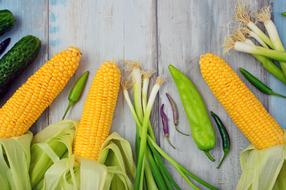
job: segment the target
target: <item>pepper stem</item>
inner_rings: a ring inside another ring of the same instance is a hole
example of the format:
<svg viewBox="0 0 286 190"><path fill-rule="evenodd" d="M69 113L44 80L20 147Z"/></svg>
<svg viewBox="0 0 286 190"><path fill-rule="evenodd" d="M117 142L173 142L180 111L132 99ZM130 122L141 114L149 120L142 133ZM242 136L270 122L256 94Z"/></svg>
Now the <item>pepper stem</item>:
<svg viewBox="0 0 286 190"><path fill-rule="evenodd" d="M176 148L170 140L169 136L166 136L166 138L169 144L175 149L176 149Z"/></svg>
<svg viewBox="0 0 286 190"><path fill-rule="evenodd" d="M284 98L286 98L286 96L283 95L275 92L273 92L272 95Z"/></svg>
<svg viewBox="0 0 286 190"><path fill-rule="evenodd" d="M71 102L69 102L67 107L62 118L62 120L64 120L68 112L74 104Z"/></svg>
<svg viewBox="0 0 286 190"><path fill-rule="evenodd" d="M176 127L175 126L176 131L183 135L188 136L190 136L190 134L185 133L181 131Z"/></svg>
<svg viewBox="0 0 286 190"><path fill-rule="evenodd" d="M210 160L213 162L215 161L215 159L212 154L208 151L204 151L204 152L209 159Z"/></svg>
<svg viewBox="0 0 286 190"><path fill-rule="evenodd" d="M224 154L220 161L218 166L215 168L219 169L221 166L223 162L228 154L228 151L224 151Z"/></svg>

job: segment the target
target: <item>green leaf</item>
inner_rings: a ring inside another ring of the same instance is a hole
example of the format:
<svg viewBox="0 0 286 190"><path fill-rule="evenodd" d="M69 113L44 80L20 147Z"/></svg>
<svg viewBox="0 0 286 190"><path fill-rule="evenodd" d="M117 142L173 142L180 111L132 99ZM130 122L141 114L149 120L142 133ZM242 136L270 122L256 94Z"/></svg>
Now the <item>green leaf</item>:
<svg viewBox="0 0 286 190"><path fill-rule="evenodd" d="M33 135L29 131L28 133L19 137L14 137L6 139L0 139L0 178L1 190L17 189L26 190L31 189L30 182L29 174L30 154L30 145Z"/></svg>

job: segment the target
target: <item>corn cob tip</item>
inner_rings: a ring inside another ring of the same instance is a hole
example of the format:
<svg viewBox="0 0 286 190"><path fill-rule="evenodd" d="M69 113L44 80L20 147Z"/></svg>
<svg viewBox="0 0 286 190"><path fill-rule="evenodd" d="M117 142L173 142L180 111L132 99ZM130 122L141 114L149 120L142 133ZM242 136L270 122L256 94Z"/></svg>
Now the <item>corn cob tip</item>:
<svg viewBox="0 0 286 190"><path fill-rule="evenodd" d="M77 53L81 56L82 54L79 48L71 46L71 48L70 46L67 50Z"/></svg>

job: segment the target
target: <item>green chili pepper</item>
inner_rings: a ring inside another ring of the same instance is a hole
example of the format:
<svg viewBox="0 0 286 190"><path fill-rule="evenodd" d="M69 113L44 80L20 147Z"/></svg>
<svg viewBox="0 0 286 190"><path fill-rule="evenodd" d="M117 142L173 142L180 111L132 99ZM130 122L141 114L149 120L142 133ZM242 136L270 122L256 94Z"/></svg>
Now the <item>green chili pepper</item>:
<svg viewBox="0 0 286 190"><path fill-rule="evenodd" d="M282 16L286 16L286 12L282 12L281 14Z"/></svg>
<svg viewBox="0 0 286 190"><path fill-rule="evenodd" d="M265 94L270 95L278 96L281 97L286 98L286 96L280 94L275 92L269 87L261 81L256 77L249 72L243 68L239 68L240 71L243 76L255 87L260 91Z"/></svg>
<svg viewBox="0 0 286 190"><path fill-rule="evenodd" d="M220 161L218 167L217 165L218 170L229 153L230 151L231 143L229 135L226 129L226 128L221 120L218 115L211 111L210 113L214 120L219 131L221 137L223 150L224 153L223 156Z"/></svg>
<svg viewBox="0 0 286 190"><path fill-rule="evenodd" d="M172 65L169 65L169 70L177 87L180 97L188 119L192 133L193 139L200 150L204 151L207 156L211 161L215 161L215 160L209 151L215 147L216 141L215 133L210 120L206 106L199 92L196 87L190 79L184 74Z"/></svg>
<svg viewBox="0 0 286 190"><path fill-rule="evenodd" d="M69 94L68 99L69 102L64 114L62 118L63 119L65 119L66 115L71 108L73 106L78 102L86 85L87 80L89 75L89 71L86 71L79 77L71 90Z"/></svg>

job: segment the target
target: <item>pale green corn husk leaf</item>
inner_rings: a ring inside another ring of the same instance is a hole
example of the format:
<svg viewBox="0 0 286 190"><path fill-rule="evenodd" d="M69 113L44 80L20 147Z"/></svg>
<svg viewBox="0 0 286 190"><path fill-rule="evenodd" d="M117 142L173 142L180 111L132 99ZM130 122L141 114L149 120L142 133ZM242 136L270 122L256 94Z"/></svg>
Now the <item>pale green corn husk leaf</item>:
<svg viewBox="0 0 286 190"><path fill-rule="evenodd" d="M98 161L85 160L81 160L80 169L80 176L81 190L87 190L91 189L98 190L132 190L133 188L132 181L134 177L135 173L135 166L132 153L131 147L128 141L123 138L117 133L112 133L105 141L102 147L99 157Z"/></svg>
<svg viewBox="0 0 286 190"><path fill-rule="evenodd" d="M105 185L105 183L110 183L112 178L112 176L108 175L107 167L105 165L101 164L94 160L87 160L83 159L81 160L80 169L80 190L92 190L90 189L97 190L108 190L108 189L104 187L109 185Z"/></svg>
<svg viewBox="0 0 286 190"><path fill-rule="evenodd" d="M123 169L132 180L135 176L135 169L136 167L133 158L132 150L129 142L125 139L121 137L118 133L114 132L107 138L102 147L98 162L103 163L108 166L115 166L109 164L110 161L110 157L113 158L113 162L117 162L116 161L117 158L119 164L118 166Z"/></svg>
<svg viewBox="0 0 286 190"><path fill-rule="evenodd" d="M31 132L29 132L26 134L18 137L14 137L6 139L0 139L0 184L1 190L15 190L13 189L30 190L31 188L29 175L30 155L30 146L33 136Z"/></svg>
<svg viewBox="0 0 286 190"><path fill-rule="evenodd" d="M70 156L72 157L65 158L58 161L53 164L47 171L44 178L43 188L41 189L46 190L75 190L79 189L79 166L75 163L74 158L74 156Z"/></svg>
<svg viewBox="0 0 286 190"><path fill-rule="evenodd" d="M286 145L280 145L272 147L266 149L260 150L255 149L254 146L250 146L243 151L240 156L240 161L242 173L237 186L236 190L282 190L286 189L286 181L285 183L286 175L286 166L285 162L286 154Z"/></svg>
<svg viewBox="0 0 286 190"><path fill-rule="evenodd" d="M109 186L106 187L109 189L114 190L121 189L125 190L129 190L133 189L133 185L132 182L125 172L121 171L121 169L119 167L115 166L111 166L109 167L108 168L108 174L113 176L112 179L112 180ZM106 185L108 185L107 183Z"/></svg>
<svg viewBox="0 0 286 190"><path fill-rule="evenodd" d="M81 159L80 162L79 169L74 169L79 166L74 161L74 156L70 156L54 163L47 171L45 175L44 186L43 190L60 190L64 189L97 190L133 190L132 181L134 177L135 171L135 166L134 161L132 155L131 147L128 141L127 141L121 137L116 133L112 133L106 140L103 146L98 161L92 160ZM64 176L70 176L69 178L65 178Z"/></svg>
<svg viewBox="0 0 286 190"><path fill-rule="evenodd" d="M32 143L31 150L31 163L30 168L31 184L34 190L42 189L45 184L43 182L44 176L47 171L52 165L52 164L57 162L66 157L71 157L72 153L72 145L76 126L77 122L69 120L64 120L57 123L50 125L44 129L34 136Z"/></svg>

